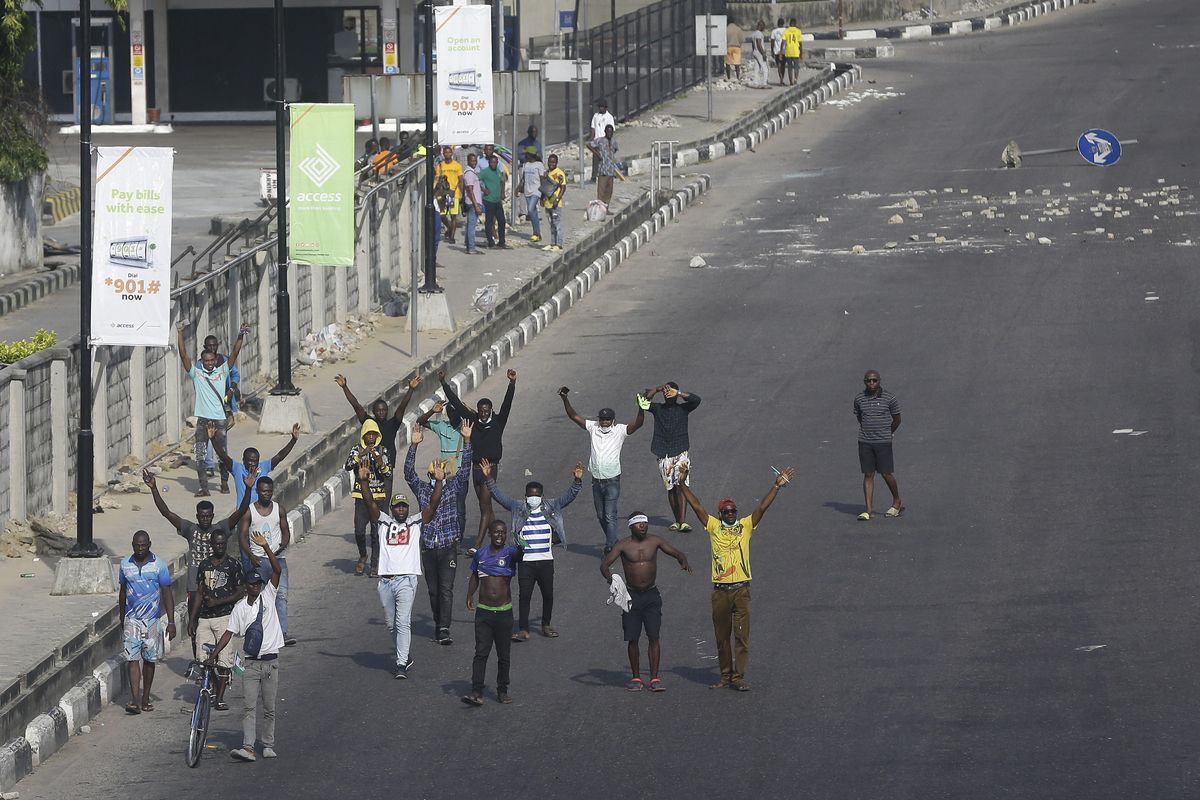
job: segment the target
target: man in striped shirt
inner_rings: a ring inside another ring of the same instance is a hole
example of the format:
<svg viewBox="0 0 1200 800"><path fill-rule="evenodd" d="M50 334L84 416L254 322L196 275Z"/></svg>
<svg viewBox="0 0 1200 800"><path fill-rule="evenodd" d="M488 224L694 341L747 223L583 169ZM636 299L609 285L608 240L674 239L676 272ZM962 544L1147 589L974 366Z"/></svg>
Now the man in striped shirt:
<svg viewBox="0 0 1200 800"><path fill-rule="evenodd" d="M517 540L524 542L523 559L518 567L519 602L518 631L512 635L513 641L526 641L530 638L529 627L530 605L535 584L540 588L542 599L541 634L549 638L555 638L560 634L550 626L553 608L553 593L554 567L552 541L556 537L565 543L561 511L576 498L582 488L583 464L577 463L573 472L574 479L567 491L557 498L543 498L543 485L535 481L527 482L525 496L520 502L498 489L492 476L493 465L485 459L480 464L487 488L495 500L512 513L512 531Z"/></svg>
<svg viewBox="0 0 1200 800"><path fill-rule="evenodd" d="M866 510L857 517L862 521L870 520L873 514L873 490L875 473L880 472L892 495L893 503L886 513L886 517L899 517L904 510L894 473L892 442L894 434L901 424L901 409L896 395L881 386L879 371L869 369L864 375L865 389L856 395L853 401L853 411L859 423L858 448Z"/></svg>

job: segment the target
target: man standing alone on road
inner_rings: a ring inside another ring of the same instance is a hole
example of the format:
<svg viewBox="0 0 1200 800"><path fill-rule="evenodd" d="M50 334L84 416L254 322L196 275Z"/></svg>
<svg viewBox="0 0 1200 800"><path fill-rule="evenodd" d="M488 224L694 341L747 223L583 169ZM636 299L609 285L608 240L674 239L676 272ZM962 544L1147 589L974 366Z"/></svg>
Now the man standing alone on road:
<svg viewBox="0 0 1200 800"><path fill-rule="evenodd" d="M486 673L487 661L493 646L497 654L497 700L504 705L513 701L508 694L510 678L510 658L513 621L510 584L517 564L522 558L524 542L517 536L517 546L507 544L507 524L497 519L488 528L489 544L477 551L472 562L466 605L468 610L475 612L475 634L476 646L472 670L472 689L470 694L461 698L464 703L476 707L484 705L482 695ZM478 588L480 597L477 610L474 597Z"/></svg>
<svg viewBox="0 0 1200 800"><path fill-rule="evenodd" d="M874 477L876 472L880 472L892 495L892 504L885 515L889 517L899 517L905 508L900 497L895 477L892 444L894 435L901 423L900 405L895 394L881 387L879 371L869 370L864 375L865 389L856 395L853 402L853 411L859 423L858 450L861 470L863 474L863 488L866 510L857 517L861 521L869 521L874 513L873 506Z"/></svg>
<svg viewBox="0 0 1200 800"><path fill-rule="evenodd" d="M615 423L615 411L610 408L604 408L599 411L597 420L586 420L575 411L568 398L569 388L563 385L559 391L567 417L589 434L590 442L589 470L592 475L593 498L598 521L605 536L604 553L609 554L617 542L618 501L621 489L621 450L627 437L642 427L645 417L645 409L650 406L649 400L641 395L637 397L639 409L634 421L629 424Z"/></svg>
<svg viewBox="0 0 1200 800"><path fill-rule="evenodd" d="M664 691L659 675L660 655L661 596L656 586L657 554L659 550L676 559L685 572L692 573L686 555L660 537L648 534L648 517L644 514L636 512L628 518L631 536L620 540L612 551L607 554L600 567L601 574L611 585L613 578L610 567L620 556L631 604L630 609L622 613L622 623L632 675L628 691L641 691L639 639L644 625L648 641L650 676L649 689L653 692Z"/></svg>
<svg viewBox="0 0 1200 800"><path fill-rule="evenodd" d="M677 383L672 381L644 392L642 396L650 400L659 392L663 392L664 402L651 404L648 409L655 421L651 449L653 453L659 460L659 467L674 518L670 530L686 532L692 529L685 521L686 505L679 486L687 481L686 473L690 469L688 423L688 415L697 408L702 400L697 394L680 391Z"/></svg>
<svg viewBox="0 0 1200 800"><path fill-rule="evenodd" d="M169 565L151 552L151 542L148 532L139 530L132 538L133 553L120 563L119 605L123 627L124 657L127 663L131 700L125 707L126 712L133 714L153 711L151 693L156 663L164 658L166 644L161 618L165 614L168 620L166 634L174 641L176 631Z"/></svg>
<svg viewBox="0 0 1200 800"><path fill-rule="evenodd" d="M774 501L780 489L789 483L795 472L791 467L778 474L771 488L752 514L739 520L736 501L727 497L718 503L718 517L710 516L685 482L681 486L684 495L709 535L712 555L712 614L721 675L720 682L709 688L730 688L742 692L750 690L744 678L747 664L750 627L751 596L750 539L766 511ZM736 647L736 661L729 645L732 633Z"/></svg>
<svg viewBox="0 0 1200 800"><path fill-rule="evenodd" d="M193 362L188 354L184 334L185 325L182 321L177 323L178 339L178 353L183 369L193 381L195 426L194 452L199 488L194 496L201 497L209 496L207 471L205 465L209 443L209 424L214 425L217 431L212 440L222 446L226 446L227 418L229 411L225 400L230 371L236 364L245 336L251 330L248 325L242 324L233 349L223 363L216 352L203 351L199 362ZM222 486L222 491L227 494L229 486Z"/></svg>

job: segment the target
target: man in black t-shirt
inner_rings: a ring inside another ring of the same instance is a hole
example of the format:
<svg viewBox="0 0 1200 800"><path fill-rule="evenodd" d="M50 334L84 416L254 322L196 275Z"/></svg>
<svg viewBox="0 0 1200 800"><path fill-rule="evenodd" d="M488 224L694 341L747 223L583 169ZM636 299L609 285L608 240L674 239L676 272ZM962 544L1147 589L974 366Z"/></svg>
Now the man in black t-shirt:
<svg viewBox="0 0 1200 800"><path fill-rule="evenodd" d="M421 385L422 379L416 376L409 380L407 390L395 412L389 416L387 403L381 398L376 399L372 404L370 413L362 406L350 389L344 375L335 375L335 381L342 389L347 400L351 405L359 422L364 422L369 418L374 419L380 429L382 445L388 457L389 464L395 465L397 454L396 437L403 424L403 419L414 392Z"/></svg>
<svg viewBox="0 0 1200 800"><path fill-rule="evenodd" d="M245 581L240 561L227 556L227 537L214 528L210 538L211 555L201 563L197 571L198 588L189 602L189 620L188 631L194 642L216 644L228 627L228 619L233 607L245 594ZM225 691L229 683L234 656L234 648L228 648L219 653L217 662L218 682L216 698L213 708L218 711L229 710L223 700Z"/></svg>

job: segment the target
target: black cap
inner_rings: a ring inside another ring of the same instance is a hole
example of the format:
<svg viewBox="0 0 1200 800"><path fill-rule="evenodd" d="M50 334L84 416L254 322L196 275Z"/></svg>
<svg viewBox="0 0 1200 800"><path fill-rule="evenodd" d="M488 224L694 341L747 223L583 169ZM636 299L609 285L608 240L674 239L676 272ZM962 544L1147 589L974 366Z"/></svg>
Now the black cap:
<svg viewBox="0 0 1200 800"><path fill-rule="evenodd" d="M598 418L601 420L615 420L615 411L611 408L602 408L598 413Z"/></svg>
<svg viewBox="0 0 1200 800"><path fill-rule="evenodd" d="M261 584L266 582L259 571L255 569L252 569L245 572L245 581L248 585L253 584Z"/></svg>

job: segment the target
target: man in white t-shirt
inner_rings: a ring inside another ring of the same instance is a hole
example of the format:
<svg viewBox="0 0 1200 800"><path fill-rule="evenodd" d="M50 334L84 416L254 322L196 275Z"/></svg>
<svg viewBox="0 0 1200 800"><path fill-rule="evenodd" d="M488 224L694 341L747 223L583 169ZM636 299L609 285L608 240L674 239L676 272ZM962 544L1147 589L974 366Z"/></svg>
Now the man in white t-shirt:
<svg viewBox="0 0 1200 800"><path fill-rule="evenodd" d="M288 568L284 553L291 540L290 525L287 518L287 511L278 503L273 501L274 480L264 475L254 482L259 497L250 507L249 513L243 517L239 526L239 541L243 556L243 566L246 571L257 570L265 582L270 578L267 566L275 563L266 561L269 552L277 557L281 576L275 583L277 591L272 593L276 611L287 647L295 645L297 640L288 634ZM256 544L255 533L260 535L266 545Z"/></svg>
<svg viewBox="0 0 1200 800"><path fill-rule="evenodd" d="M575 411L568 398L569 388L563 385L559 391L568 418L589 433L591 442L589 469L592 475L593 498L598 519L605 536L604 555L608 554L618 542L617 524L621 466L620 461L621 450L627 437L642 427L649 401L641 395L637 396L639 408L635 421L627 425L615 423L615 412L610 408L604 408L599 411L597 420L586 420Z"/></svg>
<svg viewBox="0 0 1200 800"><path fill-rule="evenodd" d="M777 20L777 26L772 30L770 35L771 49L771 56L776 65L781 87L784 83L784 78L786 65L783 35L786 28L784 19L782 17Z"/></svg>
<svg viewBox="0 0 1200 800"><path fill-rule="evenodd" d="M597 110L591 119L591 134L589 142L606 137L606 128L611 125L615 129L615 121L613 116L608 110L607 100L602 99L597 102ZM600 160L599 154L593 153L592 176L595 181L599 174Z"/></svg>
<svg viewBox="0 0 1200 800"><path fill-rule="evenodd" d="M230 753L234 759L251 762L256 760L255 748L257 713L260 697L263 705L262 752L263 758L275 758L275 720L279 683L278 653L284 646L284 637L274 602L281 575L281 564L264 536L256 532L251 539L252 543L264 551L272 570L269 580L265 581L260 570L248 571L246 575L246 596L235 604L229 616L227 627L207 661L211 665L217 664L219 655L234 635L243 637L243 745Z"/></svg>
<svg viewBox="0 0 1200 800"><path fill-rule="evenodd" d="M385 612L388 631L394 634L395 652L395 679L406 679L413 662L410 654L411 634L411 617L418 581L422 573L421 558L421 526L431 521L440 502L445 482L445 463L436 460L431 469L434 485L427 506L418 513L410 516L408 499L399 492L390 498L390 514L381 511L369 488L370 468L365 464L359 466L356 479L364 499L371 524L378 526L379 544L379 574L378 593Z"/></svg>

